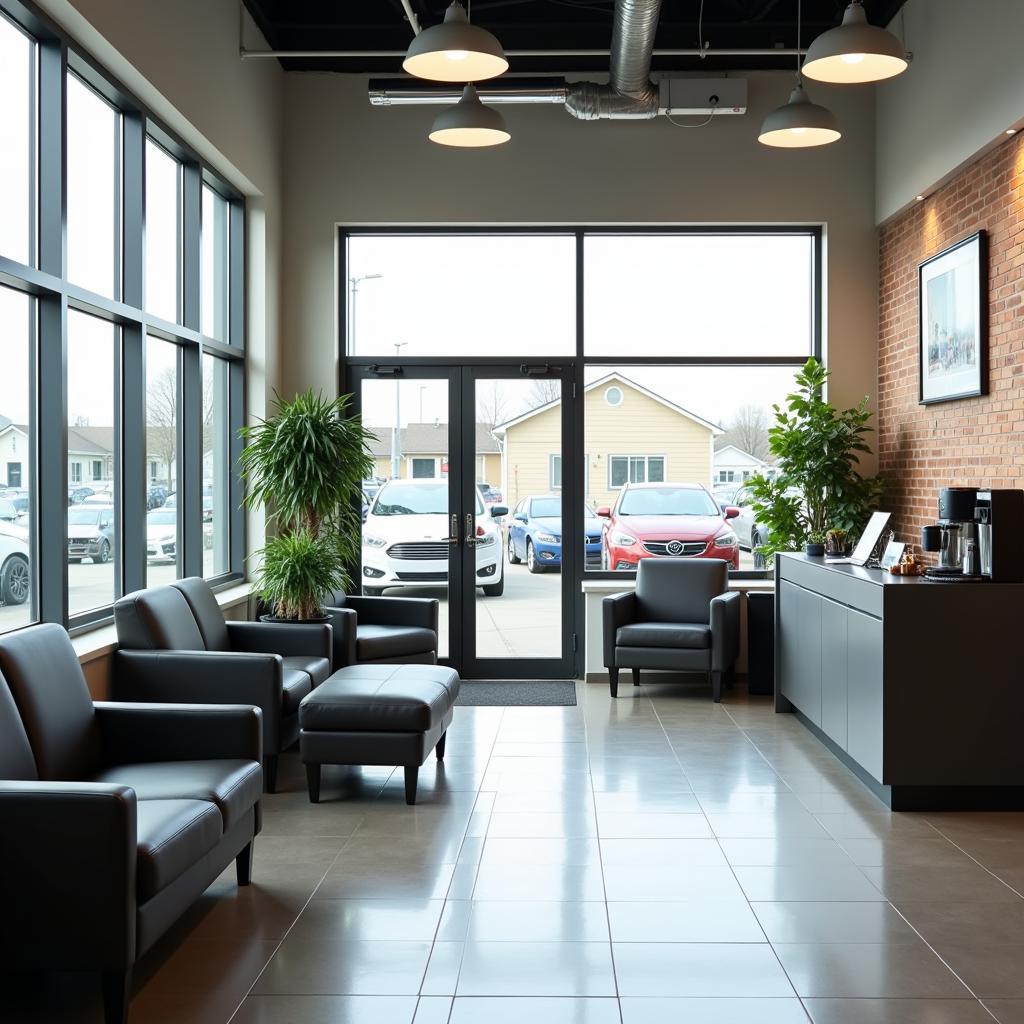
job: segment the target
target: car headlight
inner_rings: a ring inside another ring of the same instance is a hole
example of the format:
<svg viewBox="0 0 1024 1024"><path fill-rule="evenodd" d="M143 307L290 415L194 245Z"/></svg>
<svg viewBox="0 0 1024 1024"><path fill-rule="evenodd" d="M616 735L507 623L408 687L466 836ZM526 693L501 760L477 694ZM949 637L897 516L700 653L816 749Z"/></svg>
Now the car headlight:
<svg viewBox="0 0 1024 1024"><path fill-rule="evenodd" d="M486 533L476 538L476 543L478 547L484 547L492 545L495 543L497 534L493 533Z"/></svg>
<svg viewBox="0 0 1024 1024"><path fill-rule="evenodd" d="M538 532L535 537L539 542L552 544L556 544L560 543L560 537L549 533Z"/></svg>
<svg viewBox="0 0 1024 1024"><path fill-rule="evenodd" d="M716 536L714 540L714 546L717 548L733 548L739 545L737 536L731 529Z"/></svg>
<svg viewBox="0 0 1024 1024"><path fill-rule="evenodd" d="M626 533L618 531L613 531L610 536L611 542L614 544L622 546L630 546L637 543L636 538Z"/></svg>
<svg viewBox="0 0 1024 1024"><path fill-rule="evenodd" d="M382 548L387 544L387 540L384 538L364 533L362 541L365 547L376 548Z"/></svg>

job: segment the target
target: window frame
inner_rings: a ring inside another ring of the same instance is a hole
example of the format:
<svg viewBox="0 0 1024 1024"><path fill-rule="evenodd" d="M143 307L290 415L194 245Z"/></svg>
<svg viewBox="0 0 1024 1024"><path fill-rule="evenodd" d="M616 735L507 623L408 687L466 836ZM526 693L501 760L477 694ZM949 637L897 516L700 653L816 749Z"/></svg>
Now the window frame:
<svg viewBox="0 0 1024 1024"><path fill-rule="evenodd" d="M556 490L560 491L562 488L562 457L561 453L553 453L549 455L549 486L552 491ZM556 466L557 468L557 483L556 480Z"/></svg>
<svg viewBox="0 0 1024 1024"><path fill-rule="evenodd" d="M608 489L618 491L628 484L645 483L653 482L658 483L667 481L667 456L661 453L656 454L610 453L607 458L608 472ZM627 460L627 478L625 483L616 485L613 481L613 461L623 459ZM651 460L660 460L662 464L662 481L650 481L649 469ZM643 460L644 466L644 480L635 480L631 479L633 467L636 460Z"/></svg>
<svg viewBox="0 0 1024 1024"><path fill-rule="evenodd" d="M68 310L79 310L117 326L115 397L118 410L113 450L104 461L104 475L112 464L115 480L115 529L118 540L115 562L115 595L145 586L146 498L150 480L145 441L145 340L148 333L174 343L181 348L180 438L183 575L203 575L202 353L212 353L228 362L229 460L233 467L242 448L237 432L245 423L245 199L148 108L55 22L26 0L0 0L0 12L37 43L35 249L28 264L0 255L0 284L35 297L37 313L32 355L35 368L32 397L37 429L30 470L36 495L33 579L38 621L61 623L74 634L112 620L110 603L84 614L68 615L67 487L83 485L68 462L65 372ZM66 269L66 77L73 73L121 115L120 255L118 300L96 294L68 280ZM144 310L145 150L148 137L181 164L182 229L179 244L181 323L171 323ZM201 197L204 183L228 202L228 337L219 341L200 333ZM242 511L242 482L230 473L230 568L209 581L220 588L245 578L245 517ZM56 380L62 386L44 388L40 382ZM93 468L80 464L81 478Z"/></svg>

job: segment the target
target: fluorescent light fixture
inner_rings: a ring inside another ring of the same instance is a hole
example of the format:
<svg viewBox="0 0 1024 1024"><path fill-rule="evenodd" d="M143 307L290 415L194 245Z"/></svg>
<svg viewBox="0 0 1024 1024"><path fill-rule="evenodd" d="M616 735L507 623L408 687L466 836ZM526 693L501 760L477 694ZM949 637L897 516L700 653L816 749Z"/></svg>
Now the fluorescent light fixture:
<svg viewBox="0 0 1024 1024"><path fill-rule="evenodd" d="M860 84L880 81L896 76L906 70L908 63L903 45L893 34L882 28L869 25L861 0L854 0L847 7L840 25L823 33L813 41L807 51L802 70L809 79L836 84Z"/></svg>
<svg viewBox="0 0 1024 1024"><path fill-rule="evenodd" d="M435 120L429 135L430 140L439 144L455 147L476 148L500 145L510 140L511 136L507 129L504 118L498 111L481 103L474 85L467 84L458 103L440 113Z"/></svg>
<svg viewBox="0 0 1024 1024"><path fill-rule="evenodd" d="M482 28L471 24L463 5L456 0L447 9L443 22L423 30L412 40L403 63L403 69L409 74L422 79L447 82L481 81L493 78L505 72L509 65L500 43L493 34Z"/></svg>

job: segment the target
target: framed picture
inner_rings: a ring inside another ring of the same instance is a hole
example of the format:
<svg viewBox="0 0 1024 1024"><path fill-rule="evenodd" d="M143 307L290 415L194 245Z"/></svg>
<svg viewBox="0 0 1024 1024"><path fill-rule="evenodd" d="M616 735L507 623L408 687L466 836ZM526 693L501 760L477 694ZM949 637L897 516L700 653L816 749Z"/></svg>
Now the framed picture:
<svg viewBox="0 0 1024 1024"><path fill-rule="evenodd" d="M880 562L880 568L887 569L898 564L902 558L905 548L905 543L896 541L889 541Z"/></svg>
<svg viewBox="0 0 1024 1024"><path fill-rule="evenodd" d="M984 231L980 231L919 265L919 402L927 404L983 395L988 392L988 364L987 239Z"/></svg>

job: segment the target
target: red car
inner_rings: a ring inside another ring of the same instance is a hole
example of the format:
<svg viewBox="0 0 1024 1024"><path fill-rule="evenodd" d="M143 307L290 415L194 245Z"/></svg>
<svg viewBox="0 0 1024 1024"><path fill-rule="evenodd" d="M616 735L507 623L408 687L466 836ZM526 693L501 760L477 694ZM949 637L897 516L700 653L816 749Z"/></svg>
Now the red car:
<svg viewBox="0 0 1024 1024"><path fill-rule="evenodd" d="M687 483L646 483L623 486L613 509L602 507L597 509L597 515L607 520L604 528L602 554L605 569L635 570L640 559L647 557L695 557L718 558L728 561L735 570L739 568L739 542L736 534L727 521L739 515L739 509L727 505L723 511L703 485Z"/></svg>

